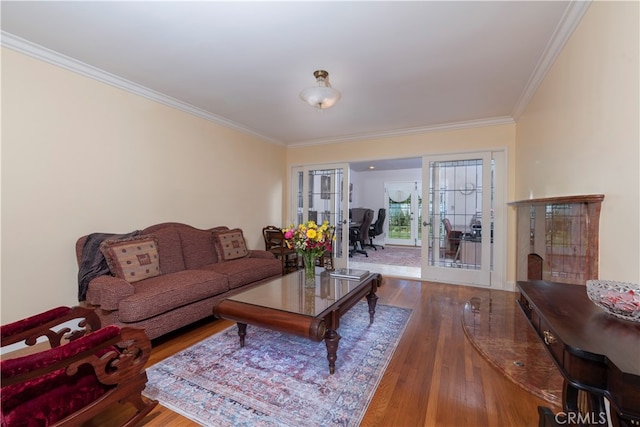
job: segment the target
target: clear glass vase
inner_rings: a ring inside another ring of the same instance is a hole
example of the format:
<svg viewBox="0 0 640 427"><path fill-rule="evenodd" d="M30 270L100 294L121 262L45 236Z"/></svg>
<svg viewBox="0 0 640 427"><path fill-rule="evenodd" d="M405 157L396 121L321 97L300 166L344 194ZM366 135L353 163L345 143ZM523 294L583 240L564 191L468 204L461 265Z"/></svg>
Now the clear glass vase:
<svg viewBox="0 0 640 427"><path fill-rule="evenodd" d="M315 267L316 255L312 252L303 252L302 256L304 264L304 283L306 287L315 287L316 283L315 272Z"/></svg>

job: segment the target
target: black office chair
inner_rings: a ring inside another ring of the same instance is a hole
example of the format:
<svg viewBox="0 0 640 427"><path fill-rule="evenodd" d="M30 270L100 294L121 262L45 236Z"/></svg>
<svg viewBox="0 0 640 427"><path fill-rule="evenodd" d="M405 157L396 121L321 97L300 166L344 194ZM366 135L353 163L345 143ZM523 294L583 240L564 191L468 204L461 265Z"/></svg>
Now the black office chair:
<svg viewBox="0 0 640 427"><path fill-rule="evenodd" d="M369 242L366 246L372 247L375 250L377 250L377 247L384 249L384 245L377 245L373 243L373 239L378 236L382 235L383 231L383 227L386 216L386 211L384 208L380 208L378 212L378 216L375 222L370 227L368 232Z"/></svg>
<svg viewBox="0 0 640 427"><path fill-rule="evenodd" d="M373 220L374 211L370 209L366 209L363 216L362 222L356 227L350 227L350 244L352 244L352 248L349 252L350 257L357 253L363 254L367 257L369 256L364 248L368 238L369 229Z"/></svg>

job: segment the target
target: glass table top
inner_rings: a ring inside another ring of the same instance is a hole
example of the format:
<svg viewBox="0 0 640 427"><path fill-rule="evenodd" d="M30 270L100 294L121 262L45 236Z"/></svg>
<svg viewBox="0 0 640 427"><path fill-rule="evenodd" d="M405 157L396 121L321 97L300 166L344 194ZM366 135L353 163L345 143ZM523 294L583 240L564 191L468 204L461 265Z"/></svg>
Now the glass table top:
<svg viewBox="0 0 640 427"><path fill-rule="evenodd" d="M360 286L369 276L361 280L349 280L332 276L319 266L316 270L316 279L315 288L305 287L304 278L304 270L299 270L230 297L226 299L234 301L315 317Z"/></svg>

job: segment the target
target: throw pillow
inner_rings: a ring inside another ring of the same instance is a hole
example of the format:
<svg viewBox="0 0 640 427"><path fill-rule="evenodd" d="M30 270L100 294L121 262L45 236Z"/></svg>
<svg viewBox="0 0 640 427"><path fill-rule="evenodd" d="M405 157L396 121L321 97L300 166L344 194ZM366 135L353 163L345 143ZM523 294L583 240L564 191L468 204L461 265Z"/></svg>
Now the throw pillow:
<svg viewBox="0 0 640 427"><path fill-rule="evenodd" d="M160 269L163 275L164 274L172 273L185 270L185 261L183 255L180 236L176 227L170 226L154 230L152 234L157 238L158 248L158 252L160 260Z"/></svg>
<svg viewBox="0 0 640 427"><path fill-rule="evenodd" d="M106 240L100 244L100 248L113 275L126 280L131 283L152 277L160 275L158 249L158 245L156 237L152 235L135 236L129 239L115 240Z"/></svg>
<svg viewBox="0 0 640 427"><path fill-rule="evenodd" d="M179 227L179 232L184 261L185 266L187 270L199 269L202 267L218 262L218 260L212 238L211 231L198 229L189 226Z"/></svg>
<svg viewBox="0 0 640 427"><path fill-rule="evenodd" d="M226 261L246 257L249 255L243 235L242 229L233 229L227 231L217 232L213 233L213 240L219 259Z"/></svg>

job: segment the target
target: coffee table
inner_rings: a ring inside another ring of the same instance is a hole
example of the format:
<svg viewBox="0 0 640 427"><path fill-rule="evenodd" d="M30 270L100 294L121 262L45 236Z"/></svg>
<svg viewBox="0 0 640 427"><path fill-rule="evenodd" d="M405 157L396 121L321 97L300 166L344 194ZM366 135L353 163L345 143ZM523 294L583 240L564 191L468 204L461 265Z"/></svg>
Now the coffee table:
<svg viewBox="0 0 640 427"><path fill-rule="evenodd" d="M218 317L236 321L241 348L245 345L245 339L248 324L308 338L316 342L325 341L330 374L334 373L340 336L337 331L341 317L360 300L366 296L369 308L370 324L373 323L377 298L376 291L382 279L379 273L371 273L361 280L349 280L332 276L320 268L316 268L316 287L310 288L304 286L304 271L300 270L267 282L223 300L213 308L213 314Z"/></svg>

